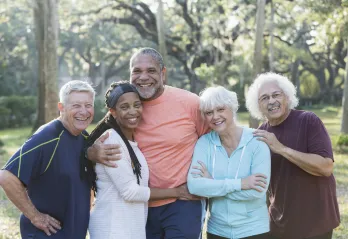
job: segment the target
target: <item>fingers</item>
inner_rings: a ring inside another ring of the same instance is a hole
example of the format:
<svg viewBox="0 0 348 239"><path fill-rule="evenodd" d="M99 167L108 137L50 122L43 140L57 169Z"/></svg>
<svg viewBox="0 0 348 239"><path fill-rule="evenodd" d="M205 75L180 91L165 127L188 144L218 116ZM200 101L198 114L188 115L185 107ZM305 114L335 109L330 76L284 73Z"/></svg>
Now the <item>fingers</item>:
<svg viewBox="0 0 348 239"><path fill-rule="evenodd" d="M109 136L109 132L108 132L104 134L98 138L95 142L96 143L104 143L104 142Z"/></svg>
<svg viewBox="0 0 348 239"><path fill-rule="evenodd" d="M263 193L263 189L256 186L253 186L251 189L257 190L256 191L261 193L262 191Z"/></svg>
<svg viewBox="0 0 348 239"><path fill-rule="evenodd" d="M42 230L47 234L45 235L51 236L53 232L53 234L57 233L58 232L56 231L61 229L60 222L54 218L48 215L42 214L41 215L39 220L39 224L36 225L36 222L34 225L38 227L38 228Z"/></svg>
<svg viewBox="0 0 348 239"><path fill-rule="evenodd" d="M207 171L207 169L205 165L202 161L198 161L198 162L205 171Z"/></svg>
<svg viewBox="0 0 348 239"><path fill-rule="evenodd" d="M107 160L100 160L102 161L97 162L109 167L116 168L119 166L114 162L112 162L116 160L109 160L111 161Z"/></svg>
<svg viewBox="0 0 348 239"><path fill-rule="evenodd" d="M203 173L199 171L200 172L195 171L197 172L191 172L192 176L195 177L203 177Z"/></svg>
<svg viewBox="0 0 348 239"><path fill-rule="evenodd" d="M260 173L257 173L253 174L253 176L262 178L267 179L267 176L264 174Z"/></svg>

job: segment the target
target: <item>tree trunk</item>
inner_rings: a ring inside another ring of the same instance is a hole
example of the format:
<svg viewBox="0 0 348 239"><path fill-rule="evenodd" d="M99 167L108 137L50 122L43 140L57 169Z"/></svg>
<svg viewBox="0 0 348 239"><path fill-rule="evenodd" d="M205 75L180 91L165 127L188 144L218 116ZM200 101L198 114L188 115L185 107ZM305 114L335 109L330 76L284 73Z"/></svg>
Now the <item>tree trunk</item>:
<svg viewBox="0 0 348 239"><path fill-rule="evenodd" d="M167 63L167 52L165 40L165 36L164 29L165 29L163 15L163 5L162 0L158 0L158 5L156 19L157 31L158 35L159 51L163 58L165 66ZM169 84L169 80L167 76L167 71L166 73L165 78L165 82L168 86Z"/></svg>
<svg viewBox="0 0 348 239"><path fill-rule="evenodd" d="M263 36L265 17L265 0L258 0L257 3L256 27L255 47L254 52L254 58L253 65L254 69L253 74L255 80L256 76L262 72L262 54L263 40ZM258 120L250 116L249 119L249 126L252 128L257 128L259 123Z"/></svg>
<svg viewBox="0 0 348 239"><path fill-rule="evenodd" d="M296 86L297 90L297 97L299 97L301 96L300 87L299 71L299 67L301 63L301 60L297 58L296 59L292 64L291 77L292 83Z"/></svg>
<svg viewBox="0 0 348 239"><path fill-rule="evenodd" d="M38 69L39 84L38 85L39 89L38 104L38 115L34 130L44 124L50 121L58 116L57 104L58 100L57 80L58 72L58 60L57 56L58 36L58 5L57 0L34 0L34 10L33 8L36 42L39 60Z"/></svg>
<svg viewBox="0 0 348 239"><path fill-rule="evenodd" d="M275 10L273 1L271 1L271 17L269 31L270 36L269 51L269 63L270 71L273 72L274 70L274 33L273 35L274 27L274 18Z"/></svg>
<svg viewBox="0 0 348 239"><path fill-rule="evenodd" d="M342 117L341 128L341 132L345 134L348 134L348 37L347 40L347 53L346 70L346 74L344 86L344 90L342 100Z"/></svg>

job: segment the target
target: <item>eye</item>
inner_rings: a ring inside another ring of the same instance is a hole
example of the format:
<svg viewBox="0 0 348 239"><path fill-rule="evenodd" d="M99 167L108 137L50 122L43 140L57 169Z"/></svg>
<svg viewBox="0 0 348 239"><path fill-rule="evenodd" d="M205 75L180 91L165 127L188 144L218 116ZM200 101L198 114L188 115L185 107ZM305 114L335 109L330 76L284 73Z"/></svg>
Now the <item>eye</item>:
<svg viewBox="0 0 348 239"><path fill-rule="evenodd" d="M262 98L260 100L264 102L264 101L268 101L269 100L269 96L265 95L267 96L260 97Z"/></svg>
<svg viewBox="0 0 348 239"><path fill-rule="evenodd" d="M79 108L81 106L78 104L73 104L73 108Z"/></svg>
<svg viewBox="0 0 348 239"><path fill-rule="evenodd" d="M224 112L225 108L218 108L217 111L221 113L222 112Z"/></svg>
<svg viewBox="0 0 348 239"><path fill-rule="evenodd" d="M139 74L141 72L140 69L134 69L132 72L132 74Z"/></svg>
<svg viewBox="0 0 348 239"><path fill-rule="evenodd" d="M212 115L212 111L207 111L206 110L205 115L208 116Z"/></svg>
<svg viewBox="0 0 348 239"><path fill-rule="evenodd" d="M139 102L140 103L135 103L134 106L136 108L141 108L142 106L143 105Z"/></svg>
<svg viewBox="0 0 348 239"><path fill-rule="evenodd" d="M94 106L92 104L88 104L87 103L86 108L92 108Z"/></svg>
<svg viewBox="0 0 348 239"><path fill-rule="evenodd" d="M127 110L128 108L128 106L126 105L121 105L120 108L122 110Z"/></svg>
<svg viewBox="0 0 348 239"><path fill-rule="evenodd" d="M274 93L272 97L275 98L279 98L281 95L281 93Z"/></svg>
<svg viewBox="0 0 348 239"><path fill-rule="evenodd" d="M156 70L152 68L147 71L152 74L157 72L156 71Z"/></svg>

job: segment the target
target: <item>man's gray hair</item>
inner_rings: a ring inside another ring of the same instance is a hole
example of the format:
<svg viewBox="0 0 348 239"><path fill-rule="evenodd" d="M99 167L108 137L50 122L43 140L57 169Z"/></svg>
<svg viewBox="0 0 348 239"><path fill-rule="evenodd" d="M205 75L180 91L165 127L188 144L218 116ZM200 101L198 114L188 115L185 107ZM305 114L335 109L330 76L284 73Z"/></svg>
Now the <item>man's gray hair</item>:
<svg viewBox="0 0 348 239"><path fill-rule="evenodd" d="M95 91L91 85L88 82L84 81L77 80L73 80L68 82L61 87L59 94L59 99L61 103L66 104L68 95L75 91L76 92L88 92L92 93L93 97L93 101L94 103L95 95Z"/></svg>
<svg viewBox="0 0 348 239"><path fill-rule="evenodd" d="M269 72L258 75L257 77L249 88L246 98L246 106L249 111L251 115L257 119L263 120L264 116L261 112L259 106L259 91L262 86L267 83L276 83L278 86L288 98L288 105L289 109L293 109L298 106L299 100L296 95L296 88L292 82L286 77L272 72Z"/></svg>
<svg viewBox="0 0 348 239"><path fill-rule="evenodd" d="M200 95L200 109L202 116L204 116L204 112L220 107L227 107L231 109L233 113L233 117L235 121L237 117L236 113L239 107L237 96L236 92L230 91L221 86L214 86L216 87L211 87L207 88L200 92L199 97Z"/></svg>
<svg viewBox="0 0 348 239"><path fill-rule="evenodd" d="M142 55L146 55L151 56L153 60L155 60L158 64L160 68L161 72L165 66L163 59L160 53L154 49L152 48L148 48L148 47L146 48L142 48L135 52L132 56L130 60L130 69L132 68L133 64L134 61L137 56Z"/></svg>

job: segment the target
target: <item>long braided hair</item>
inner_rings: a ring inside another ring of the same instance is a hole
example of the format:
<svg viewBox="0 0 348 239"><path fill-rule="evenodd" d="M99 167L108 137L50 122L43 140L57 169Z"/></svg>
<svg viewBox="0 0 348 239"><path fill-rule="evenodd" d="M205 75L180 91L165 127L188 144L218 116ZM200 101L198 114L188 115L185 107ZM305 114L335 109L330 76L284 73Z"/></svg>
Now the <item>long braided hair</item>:
<svg viewBox="0 0 348 239"><path fill-rule="evenodd" d="M109 129L114 129L121 137L127 147L131 160L133 171L136 176L138 185L140 184L141 172L141 166L136 155L127 138L126 138L117 122L110 112L108 112L103 119L99 121L95 129L91 133L87 141L87 147L91 146L103 133ZM135 87L129 83L125 81L116 82L112 83L106 92L105 97L105 104L108 109L114 108L118 101L119 97L125 93L132 92L138 93ZM93 183L95 191L96 191L95 183L96 175L94 171L94 183Z"/></svg>

